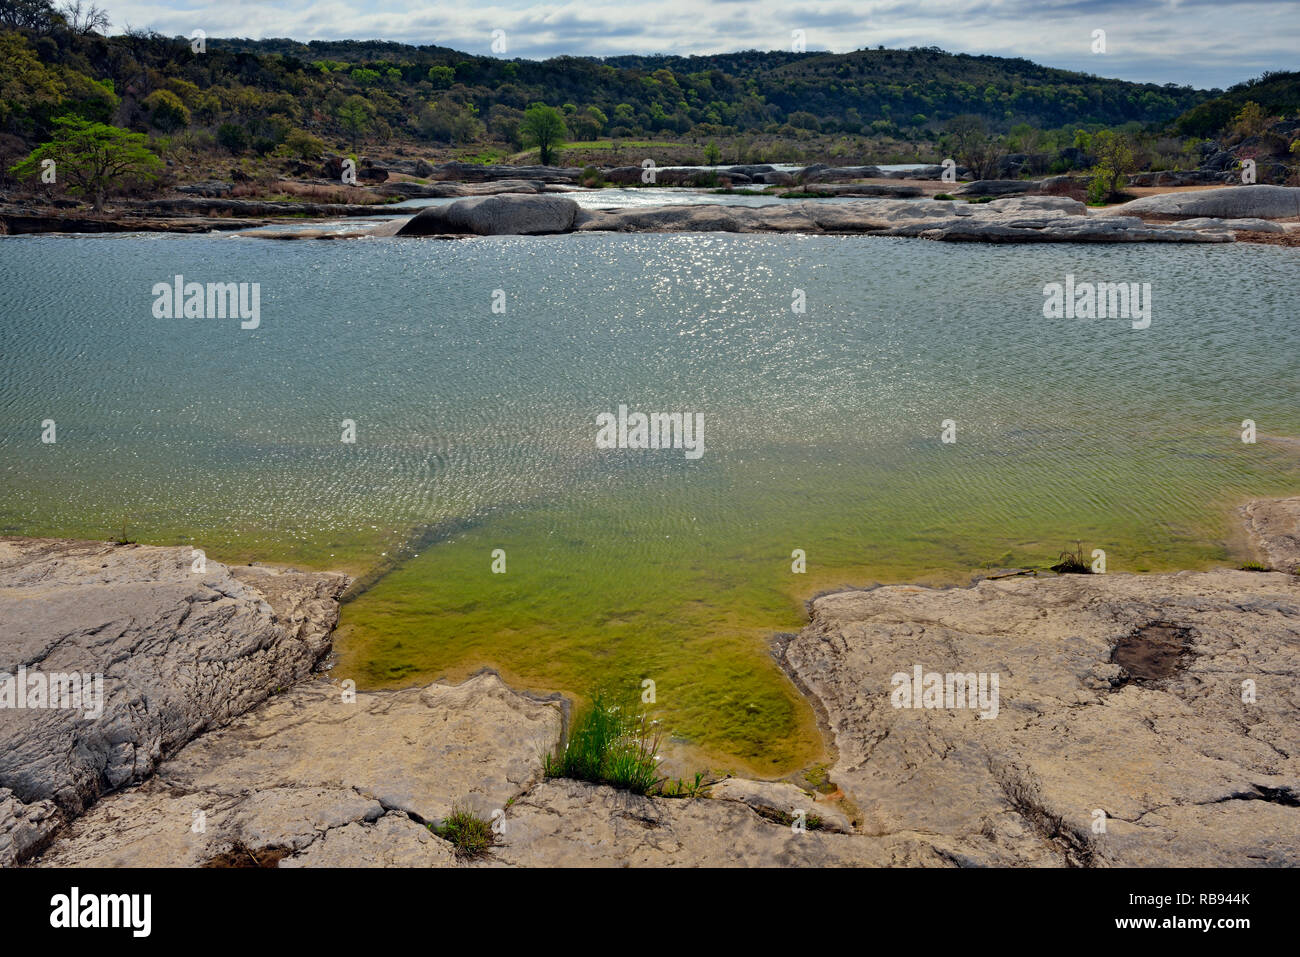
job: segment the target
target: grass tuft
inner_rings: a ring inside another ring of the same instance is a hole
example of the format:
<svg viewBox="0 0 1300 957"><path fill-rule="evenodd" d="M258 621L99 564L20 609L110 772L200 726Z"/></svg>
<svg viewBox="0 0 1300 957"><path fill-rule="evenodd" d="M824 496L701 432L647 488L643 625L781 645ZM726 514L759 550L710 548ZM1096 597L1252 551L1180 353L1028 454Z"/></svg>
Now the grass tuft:
<svg viewBox="0 0 1300 957"><path fill-rule="evenodd" d="M431 824L427 825L433 833L452 844L456 852L463 857L475 857L485 853L494 842L494 836L490 823L478 817L465 807L456 804L446 819L438 826Z"/></svg>
<svg viewBox="0 0 1300 957"><path fill-rule="evenodd" d="M1239 570L1248 571L1265 572L1271 571L1271 567L1266 564L1255 561L1247 561L1239 566Z"/></svg>
<svg viewBox="0 0 1300 957"><path fill-rule="evenodd" d="M1067 549L1061 552L1057 563L1048 567L1058 574L1091 574L1092 570L1089 562L1085 559L1083 548L1080 542L1076 541L1074 550Z"/></svg>
<svg viewBox="0 0 1300 957"><path fill-rule="evenodd" d="M575 722L568 740L559 756L545 755L543 761L544 775L549 778L562 777L604 784L642 794L652 793L663 783L657 774L661 736L646 714L627 704L612 704L605 693L597 691L590 706Z"/></svg>
<svg viewBox="0 0 1300 957"><path fill-rule="evenodd" d="M693 799L701 796L702 791L708 786L704 783L705 772L696 772L693 782L686 782L679 777L674 783L668 784L661 790L661 796L669 798L684 798Z"/></svg>

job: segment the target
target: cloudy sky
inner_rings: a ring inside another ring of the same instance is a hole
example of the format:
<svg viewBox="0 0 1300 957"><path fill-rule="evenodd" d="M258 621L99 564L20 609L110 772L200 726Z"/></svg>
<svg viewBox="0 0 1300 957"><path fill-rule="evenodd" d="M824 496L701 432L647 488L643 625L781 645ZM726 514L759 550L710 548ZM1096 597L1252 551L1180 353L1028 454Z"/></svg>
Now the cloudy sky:
<svg viewBox="0 0 1300 957"><path fill-rule="evenodd" d="M145 26L173 36L201 29L209 36L290 37L298 40L356 38L443 45L473 53L490 54L493 31L504 31L507 57L543 58L561 54L604 56L631 53L711 53L750 49L790 49L793 31L802 30L808 49L843 52L867 46L938 46L950 51L1025 57L1048 65L1139 81L1223 88L1271 69L1300 69L1300 0L789 0L608 0L584 3L489 0L485 3L399 0L100 0L112 16L114 29ZM1095 30L1105 30L1106 53L1092 52Z"/></svg>

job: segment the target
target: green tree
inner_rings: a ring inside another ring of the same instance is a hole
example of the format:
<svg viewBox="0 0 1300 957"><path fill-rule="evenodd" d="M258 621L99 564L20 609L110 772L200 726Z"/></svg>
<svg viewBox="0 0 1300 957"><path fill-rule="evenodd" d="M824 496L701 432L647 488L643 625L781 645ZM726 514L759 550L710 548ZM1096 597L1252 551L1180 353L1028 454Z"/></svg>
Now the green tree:
<svg viewBox="0 0 1300 957"><path fill-rule="evenodd" d="M216 132L216 139L219 144L234 154L240 153L247 149L251 141L251 137L247 129L233 122L225 122L220 125Z"/></svg>
<svg viewBox="0 0 1300 957"><path fill-rule="evenodd" d="M1094 158L1093 177L1088 190L1089 202L1100 203L1116 193L1128 174L1136 168L1135 152L1129 138L1111 131L1100 131L1091 138L1090 148Z"/></svg>
<svg viewBox="0 0 1300 957"><path fill-rule="evenodd" d="M558 148L563 145L563 140L568 136L564 120L559 111L544 104L534 104L525 111L519 132L525 144L538 147L541 165L550 165Z"/></svg>
<svg viewBox="0 0 1300 957"><path fill-rule="evenodd" d="M165 132L172 132L190 125L192 115L177 95L169 90L159 89L150 94L144 101L143 105L149 113L150 124Z"/></svg>
<svg viewBox="0 0 1300 957"><path fill-rule="evenodd" d="M95 211L102 210L105 198L110 190L125 187L133 181L155 181L163 168L161 160L148 149L146 136L123 129L74 117L56 118L53 138L37 147L27 158L12 167L11 172L19 178L35 178L44 171L43 160L53 160L56 177L70 184L69 189L92 197Z"/></svg>
<svg viewBox="0 0 1300 957"><path fill-rule="evenodd" d="M712 140L704 147L704 154L705 164L709 166L715 166L719 165L721 158L721 152L718 146Z"/></svg>
<svg viewBox="0 0 1300 957"><path fill-rule="evenodd" d="M445 66L432 66L428 72L428 79L436 89L447 89L455 82L455 72L453 68Z"/></svg>
<svg viewBox="0 0 1300 957"><path fill-rule="evenodd" d="M1231 131L1246 139L1261 132L1267 124L1267 118L1262 107L1256 102L1248 100L1234 118Z"/></svg>
<svg viewBox="0 0 1300 957"><path fill-rule="evenodd" d="M338 120L345 131L349 134L354 152L362 134L370 127L373 116L371 106L365 98L354 94L346 99L338 111Z"/></svg>

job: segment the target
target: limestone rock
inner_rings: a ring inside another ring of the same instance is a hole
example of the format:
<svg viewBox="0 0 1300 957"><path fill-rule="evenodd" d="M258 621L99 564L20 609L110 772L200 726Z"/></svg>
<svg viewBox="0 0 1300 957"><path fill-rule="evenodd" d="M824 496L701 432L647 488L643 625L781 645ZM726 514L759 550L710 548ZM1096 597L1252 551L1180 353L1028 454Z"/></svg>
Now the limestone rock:
<svg viewBox="0 0 1300 957"><path fill-rule="evenodd" d="M1133 216L1149 214L1193 217L1281 219L1300 216L1300 187L1256 184L1180 193L1168 193L1142 197L1109 210L1120 215Z"/></svg>
<svg viewBox="0 0 1300 957"><path fill-rule="evenodd" d="M915 835L894 835L881 840L815 830L797 833L789 826L770 821L737 801L652 798L576 781L552 780L535 786L506 810L504 834L482 863L513 866L554 867L600 866L662 867L685 866L738 867L842 866L900 864L941 866L947 862L929 843Z"/></svg>
<svg viewBox="0 0 1300 957"><path fill-rule="evenodd" d="M953 195L964 197L1005 196L1026 194L1036 192L1039 186L1038 182L1025 180L977 180L972 182L964 184L953 191Z"/></svg>
<svg viewBox="0 0 1300 957"><path fill-rule="evenodd" d="M434 180L449 180L467 182L485 182L495 180L535 180L547 183L576 183L581 177L583 169L576 167L560 167L533 165L518 166L453 162L433 166L427 176Z"/></svg>
<svg viewBox="0 0 1300 957"><path fill-rule="evenodd" d="M65 540L0 538L0 672L15 674L19 667L45 674L102 675L102 715L71 708L28 708L0 711L0 784L25 803L53 800L67 813L77 814L101 794L147 777L157 764L201 732L221 725L310 673L329 647L329 635L337 618L337 598L349 581L345 575L253 567L233 568L211 560L196 574L190 547L154 547Z"/></svg>
<svg viewBox="0 0 1300 957"><path fill-rule="evenodd" d="M708 797L717 800L735 801L746 805L765 817L789 824L797 811L803 811L808 827L839 833L853 833L852 823L840 810L825 802L817 802L814 796L790 783L756 781L739 778L728 778L709 786Z"/></svg>
<svg viewBox="0 0 1300 957"><path fill-rule="evenodd" d="M1242 512L1249 533L1266 557L1269 565L1276 571L1300 574L1300 496L1286 499L1268 500L1256 500L1243 507Z"/></svg>
<svg viewBox="0 0 1300 957"><path fill-rule="evenodd" d="M938 589L892 586L825 596L813 604L813 622L785 647L784 661L824 707L839 752L830 775L862 815L865 834L924 833L948 844L944 856L958 863L1004 865L1038 864L1227 866L1300 864L1300 723L1293 691L1300 676L1300 580L1290 575L1226 571L1145 576L1117 574L985 580L969 588ZM894 707L894 675L912 676L917 665L926 673L998 676L997 716L985 719L970 707Z"/></svg>
<svg viewBox="0 0 1300 957"><path fill-rule="evenodd" d="M568 232L573 226L579 207L571 198L555 195L522 195L506 194L462 199L447 205L426 208L399 229L398 236L416 236L446 234L505 235L536 235Z"/></svg>
<svg viewBox="0 0 1300 957"><path fill-rule="evenodd" d="M31 804L24 803L13 795L8 789L0 788L0 867L11 866L24 860L43 846L56 831L60 823L60 816L57 808L51 801L38 801Z"/></svg>
<svg viewBox="0 0 1300 957"><path fill-rule="evenodd" d="M486 819L540 778L540 757L558 742L564 717L559 701L539 700L510 690L495 673L484 672L459 685L433 684L423 688L357 693L354 702L346 702L340 686L323 680L302 684L185 747L144 785L109 796L66 829L38 862L43 866L196 866L236 847L285 849L301 865L364 863L372 858L425 866L442 858L438 845L411 844L412 828L440 822L458 805ZM202 813L203 831L193 831L196 813Z"/></svg>

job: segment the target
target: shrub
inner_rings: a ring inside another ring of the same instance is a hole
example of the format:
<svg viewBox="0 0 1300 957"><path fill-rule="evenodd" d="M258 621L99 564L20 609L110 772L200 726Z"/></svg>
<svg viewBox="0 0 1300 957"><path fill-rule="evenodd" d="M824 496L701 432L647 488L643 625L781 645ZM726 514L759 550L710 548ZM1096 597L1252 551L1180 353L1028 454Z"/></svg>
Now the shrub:
<svg viewBox="0 0 1300 957"><path fill-rule="evenodd" d="M220 125L216 134L217 142L232 153L240 153L248 148L251 138L247 130L241 126L228 122Z"/></svg>
<svg viewBox="0 0 1300 957"><path fill-rule="evenodd" d="M290 132L285 139L282 148L287 155L305 161L318 160L326 148L322 140L301 129L295 129Z"/></svg>
<svg viewBox="0 0 1300 957"><path fill-rule="evenodd" d="M155 128L167 132L175 131L191 125L191 114L176 94L166 89L158 89L145 98L143 105L148 112L150 122Z"/></svg>

